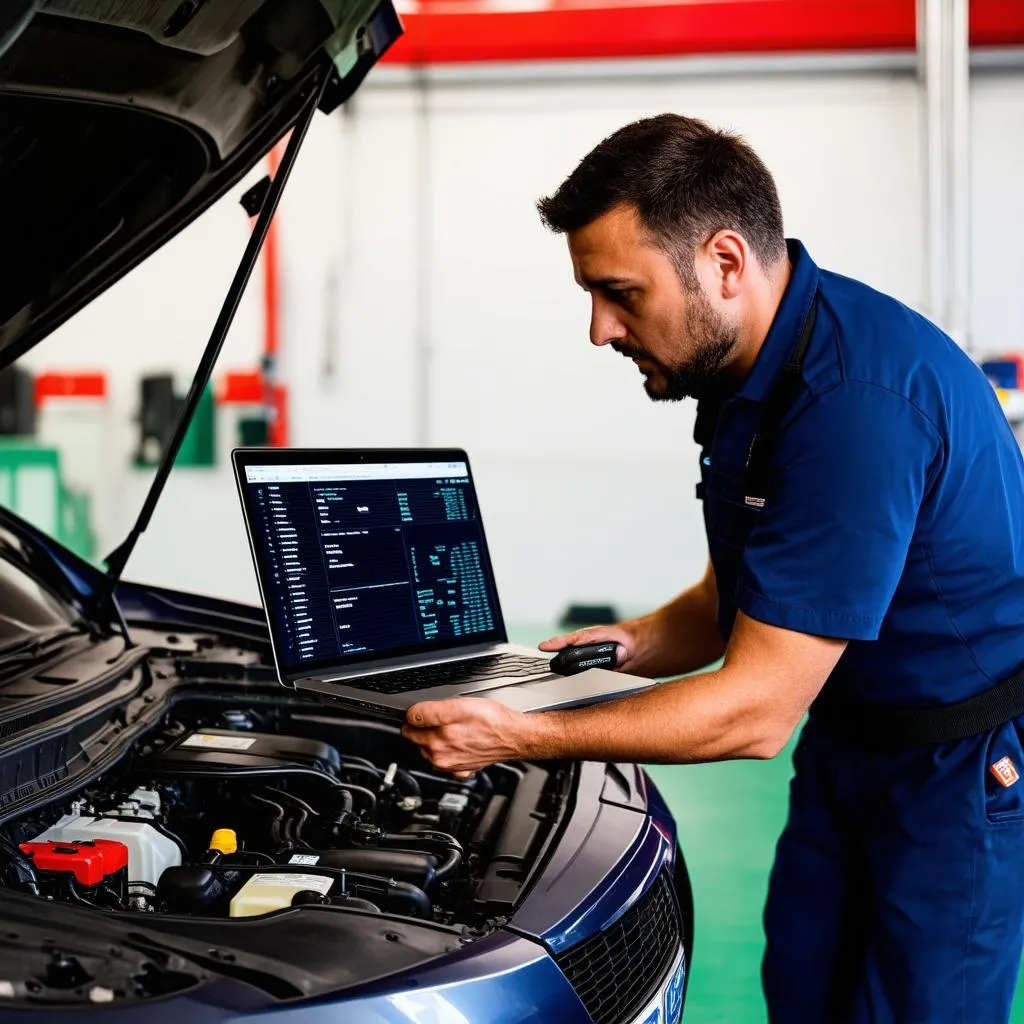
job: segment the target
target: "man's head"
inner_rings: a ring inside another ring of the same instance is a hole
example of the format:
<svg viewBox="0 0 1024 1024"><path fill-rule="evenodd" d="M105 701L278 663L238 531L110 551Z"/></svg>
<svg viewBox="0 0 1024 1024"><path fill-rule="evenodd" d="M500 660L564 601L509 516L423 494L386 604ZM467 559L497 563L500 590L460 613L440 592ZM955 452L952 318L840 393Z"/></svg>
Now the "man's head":
<svg viewBox="0 0 1024 1024"><path fill-rule="evenodd" d="M654 400L675 400L700 395L732 368L743 369L750 339L763 340L765 305L784 283L787 254L778 195L771 174L745 141L693 119L666 113L625 126L594 148L554 194L537 203L543 221L551 230L567 234L576 279L592 296L591 340L633 358L645 376L645 389Z"/></svg>

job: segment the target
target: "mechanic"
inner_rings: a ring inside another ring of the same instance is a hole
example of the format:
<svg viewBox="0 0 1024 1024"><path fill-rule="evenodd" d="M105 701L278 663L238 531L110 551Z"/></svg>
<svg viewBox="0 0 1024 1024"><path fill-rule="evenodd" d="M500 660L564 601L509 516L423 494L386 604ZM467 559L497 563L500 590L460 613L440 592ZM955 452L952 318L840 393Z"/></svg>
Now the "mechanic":
<svg viewBox="0 0 1024 1024"><path fill-rule="evenodd" d="M1022 456L992 388L972 361L941 330L890 297L818 267L800 242L785 239L776 185L764 164L743 140L693 119L667 114L630 124L599 144L539 208L546 226L566 235L576 281L592 297L591 341L634 360L652 400L696 399L702 500L710 557L704 579L650 615L546 641L542 650L605 639L618 642L620 669L650 677L679 676L725 660L715 669L589 708L524 715L480 697L420 703L409 710L405 733L436 766L462 775L505 758L559 758L672 763L775 757L811 709L795 751L788 820L778 845L765 914L767 941L762 980L774 1023L1008 1021L1024 940L1024 764L1020 730L1024 707L1024 478ZM878 245L905 246L895 236Z"/></svg>

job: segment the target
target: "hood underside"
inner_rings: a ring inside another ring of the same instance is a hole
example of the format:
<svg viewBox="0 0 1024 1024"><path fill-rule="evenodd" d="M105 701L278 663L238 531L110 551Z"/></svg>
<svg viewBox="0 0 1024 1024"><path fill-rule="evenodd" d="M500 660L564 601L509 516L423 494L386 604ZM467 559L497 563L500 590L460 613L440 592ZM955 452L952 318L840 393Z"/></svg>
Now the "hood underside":
<svg viewBox="0 0 1024 1024"><path fill-rule="evenodd" d="M0 367L10 363L175 234L240 179L292 125L321 75L332 76L320 108L329 111L345 100L400 31L390 0L5 0L0 6L0 215L8 255L0 289Z"/></svg>

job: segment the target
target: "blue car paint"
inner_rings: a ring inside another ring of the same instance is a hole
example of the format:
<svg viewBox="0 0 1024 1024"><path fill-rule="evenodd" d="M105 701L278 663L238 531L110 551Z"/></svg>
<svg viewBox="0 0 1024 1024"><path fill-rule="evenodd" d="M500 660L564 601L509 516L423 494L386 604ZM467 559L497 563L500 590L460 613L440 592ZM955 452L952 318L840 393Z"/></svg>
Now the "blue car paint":
<svg viewBox="0 0 1024 1024"><path fill-rule="evenodd" d="M660 870L668 863L671 847L646 816L634 815L635 821L622 821L622 817L603 806L598 820L583 845L571 852L585 852L585 856L570 857L566 869L559 873L545 872L512 919L511 926L523 933L536 936L556 955L613 924L651 884ZM578 895L583 887L589 888L583 896Z"/></svg>
<svg viewBox="0 0 1024 1024"><path fill-rule="evenodd" d="M467 946L465 950L388 977L384 981L283 1007L259 990L225 979L183 995L142 1004L85 1010L90 1024L123 1024L126 1020L155 1024L216 1024L248 1020L280 1024L484 1024L543 1021L586 1024L590 1017L552 957L614 923L648 887L662 868L672 866L675 852L675 824L655 784L636 766L583 762L573 809L546 865L507 926ZM262 609L217 599L123 582L117 592L125 616L217 630L229 621L258 632L266 627ZM41 548L65 571L70 587L87 603L102 587L102 573L10 513L0 512L1 524ZM5 1011L4 1024L38 1024L82 1019L83 1009L65 1010ZM681 1002L688 971L685 961L668 987L668 1006Z"/></svg>
<svg viewBox="0 0 1024 1024"><path fill-rule="evenodd" d="M463 953L444 957L416 970L355 992L351 991L338 1000L321 1000L315 1005L278 1010L257 1018L270 1024L328 1024L339 1021L355 1024L517 1024L521 1022L563 1022L567 1024L588 1024L590 1018L567 980L540 944L506 932L497 932L468 947Z"/></svg>

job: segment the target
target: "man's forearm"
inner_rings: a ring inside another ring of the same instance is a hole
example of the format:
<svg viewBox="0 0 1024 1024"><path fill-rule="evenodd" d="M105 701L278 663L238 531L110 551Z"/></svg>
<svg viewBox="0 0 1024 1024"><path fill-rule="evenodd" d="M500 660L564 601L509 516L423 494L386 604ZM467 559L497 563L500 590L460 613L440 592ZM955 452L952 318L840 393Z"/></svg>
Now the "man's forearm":
<svg viewBox="0 0 1024 1024"><path fill-rule="evenodd" d="M725 647L717 624L717 595L712 581L705 579L654 612L636 621L645 653L644 657L631 670L650 677L668 677L696 671L713 663L723 656Z"/></svg>
<svg viewBox="0 0 1024 1024"><path fill-rule="evenodd" d="M847 645L845 640L807 635L758 622L739 612L736 619L724 665L719 670L654 687L641 694L575 710L525 714L494 701L472 696L422 702L410 707L402 735L416 743L435 767L458 773L471 772L503 760L534 759L572 759L680 763L742 758L769 758L781 751L840 659Z"/></svg>
<svg viewBox="0 0 1024 1024"><path fill-rule="evenodd" d="M529 758L559 758L608 761L636 761L650 763L693 763L738 758L767 758L775 756L784 745L800 717L780 714L767 685L761 692L735 670L724 669L662 685L638 695L580 709L531 714L523 717L522 756Z"/></svg>

